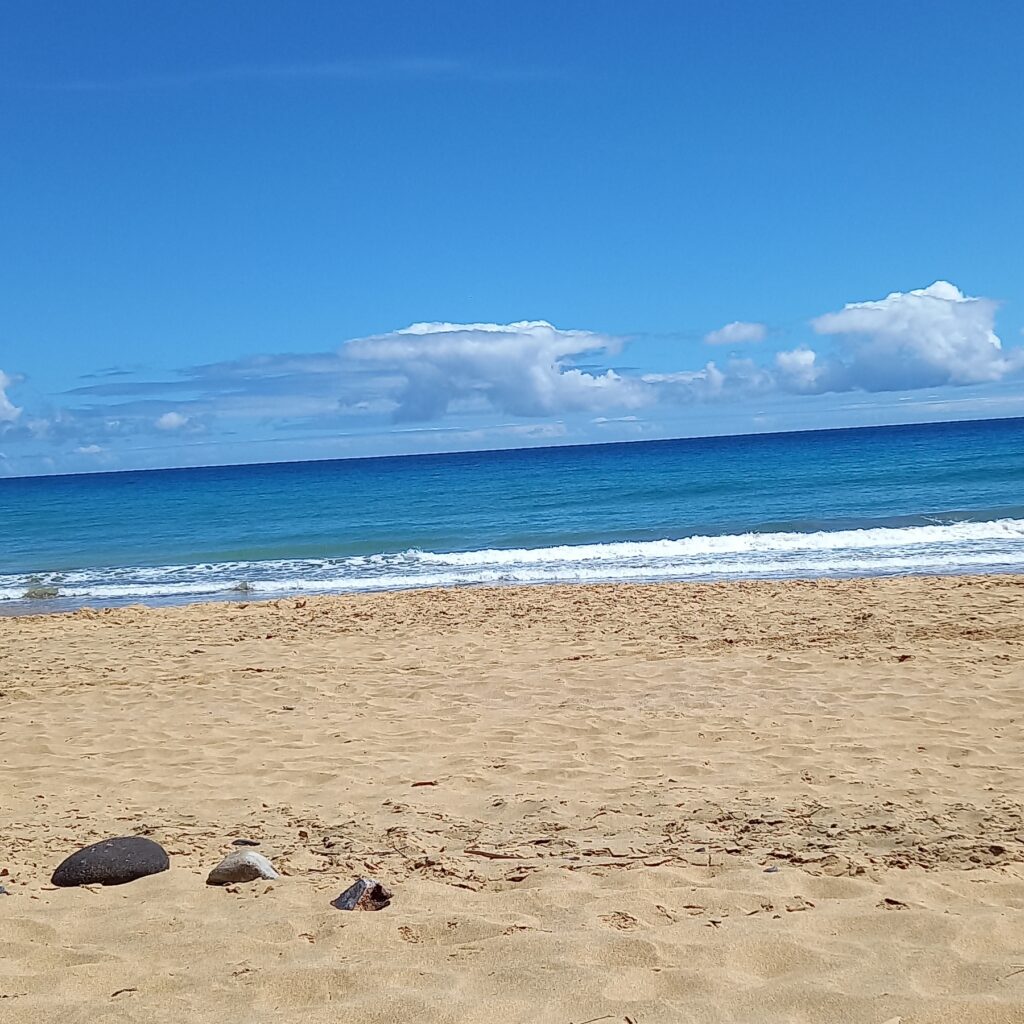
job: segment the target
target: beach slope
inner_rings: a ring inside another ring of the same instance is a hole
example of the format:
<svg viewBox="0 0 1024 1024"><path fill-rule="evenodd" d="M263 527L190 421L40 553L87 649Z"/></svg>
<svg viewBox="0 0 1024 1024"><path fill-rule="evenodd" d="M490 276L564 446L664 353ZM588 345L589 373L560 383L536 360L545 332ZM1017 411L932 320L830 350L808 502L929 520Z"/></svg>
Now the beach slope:
<svg viewBox="0 0 1024 1024"><path fill-rule="evenodd" d="M864 1022L1019 1024L1024 1013L1024 578L1008 577L461 590L0 618L0 907L0 1020L99 1022L552 1022ZM122 887L54 889L51 872L74 849L112 835L148 835L170 852L171 870ZM238 838L256 841L285 877L223 889L205 886L205 875ZM396 894L381 913L335 911L330 901L358 875L378 877Z"/></svg>

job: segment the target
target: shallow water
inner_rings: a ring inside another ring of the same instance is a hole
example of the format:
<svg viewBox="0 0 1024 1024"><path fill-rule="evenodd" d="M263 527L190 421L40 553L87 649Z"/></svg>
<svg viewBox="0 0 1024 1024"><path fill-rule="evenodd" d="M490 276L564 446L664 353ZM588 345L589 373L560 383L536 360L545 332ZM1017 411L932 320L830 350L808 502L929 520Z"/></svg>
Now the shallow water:
<svg viewBox="0 0 1024 1024"><path fill-rule="evenodd" d="M1017 419L513 451L0 480L0 608L8 612L142 601L146 603L477 584L809 577L1024 571L1024 420ZM56 587L54 600L25 600L26 591Z"/></svg>

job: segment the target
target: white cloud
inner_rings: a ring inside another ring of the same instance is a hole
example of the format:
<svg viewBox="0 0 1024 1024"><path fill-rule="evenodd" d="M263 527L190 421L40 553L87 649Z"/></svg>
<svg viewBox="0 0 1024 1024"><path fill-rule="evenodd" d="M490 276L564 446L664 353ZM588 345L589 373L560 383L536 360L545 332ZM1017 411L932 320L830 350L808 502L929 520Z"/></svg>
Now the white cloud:
<svg viewBox="0 0 1024 1024"><path fill-rule="evenodd" d="M863 389L869 391L901 390L944 385L961 385L997 381L1021 365L1020 356L1007 357L993 328L997 303L990 299L965 296L956 286L941 280L926 288L907 292L895 292L880 300L850 303L841 310L818 317L811 324L818 334L838 338L842 347L836 364L819 379L823 390Z"/></svg>
<svg viewBox="0 0 1024 1024"><path fill-rule="evenodd" d="M776 380L780 388L785 391L800 393L817 393L828 388L825 383L829 375L828 366L821 363L816 352L810 349L802 347L791 351L783 351L776 354L775 361Z"/></svg>
<svg viewBox="0 0 1024 1024"><path fill-rule="evenodd" d="M731 359L721 368L712 360L699 370L687 370L668 373L646 374L640 380L657 391L659 398L677 401L712 401L718 399L737 398L776 390L778 385L775 375L771 371L760 366L750 359Z"/></svg>
<svg viewBox="0 0 1024 1024"><path fill-rule="evenodd" d="M12 423L17 420L21 413L21 409L13 404L6 394L6 389L11 386L15 382L6 374L0 369L0 424L5 423Z"/></svg>
<svg viewBox="0 0 1024 1024"><path fill-rule="evenodd" d="M780 350L752 347L748 359L722 352L722 358L695 365L660 366L654 371L609 368L622 346L621 339L599 332L559 329L544 320L497 324L425 323L344 343L336 351L255 355L183 370L171 380L104 379L69 391L77 406L15 406L6 393L15 379L0 372L0 436L8 453L15 444L54 447L70 455L115 458L124 438L158 435L157 452L201 436L210 445L329 433L335 445L343 434L367 438L367 430L388 430L387 420L418 425L417 448L496 445L517 437L524 445L580 435L574 414L586 414L592 433L655 430L647 417L640 423L630 414L653 407L709 403L724 407L775 396L916 391L944 386L973 385L979 390L1003 380L1009 388L1024 369L1024 345L1004 349L995 331L996 300L965 295L952 284L940 281L926 288L847 305L810 321L818 340ZM767 337L764 325L736 321L707 336L723 343ZM642 367L645 355L638 344L629 361ZM504 424L497 415L534 421ZM879 408L878 399L865 399L865 408ZM392 424L388 436L401 434Z"/></svg>
<svg viewBox="0 0 1024 1024"><path fill-rule="evenodd" d="M158 417L155 421L155 426L159 429L165 431L173 431L181 429L189 424L189 417L175 411L169 411Z"/></svg>
<svg viewBox="0 0 1024 1024"><path fill-rule="evenodd" d="M767 326L762 323L753 322L733 321L718 329L707 333L703 339L706 344L715 345L722 345L752 343L763 341L767 335Z"/></svg>
<svg viewBox="0 0 1024 1024"><path fill-rule="evenodd" d="M806 346L778 352L767 365L748 359L732 359L721 365L709 361L702 369L643 375L642 382L658 389L662 399L679 402L742 398L771 393L807 395L859 391L870 393L992 383L1024 369L1024 349L1004 351L994 328L996 301L967 296L952 284L940 281L928 287L906 293L895 292L880 300L853 303L810 321L817 334L835 340L833 348L822 351Z"/></svg>
<svg viewBox="0 0 1024 1024"><path fill-rule="evenodd" d="M422 421L437 418L454 406L484 406L510 415L531 416L637 407L651 400L640 382L609 370L601 375L574 368L574 357L617 352L620 343L612 336L577 330L559 330L546 321L524 321L505 325L483 324L419 323L397 332L350 341L341 349L342 355L358 362L375 364L400 374L405 381L398 393L394 418L399 421Z"/></svg>
<svg viewBox="0 0 1024 1024"><path fill-rule="evenodd" d="M993 383L1024 369L1024 349L1004 351L994 328L997 303L992 299L967 296L950 283L939 281L926 288L905 293L895 292L879 300L850 303L838 311L819 316L810 322L818 335L836 340L832 350L821 351L805 346L777 352L770 364L762 365L748 359L733 359L721 366L709 361L701 370L645 375L643 381L659 388L664 398L685 401L748 397L772 392L805 395L859 391L871 393Z"/></svg>

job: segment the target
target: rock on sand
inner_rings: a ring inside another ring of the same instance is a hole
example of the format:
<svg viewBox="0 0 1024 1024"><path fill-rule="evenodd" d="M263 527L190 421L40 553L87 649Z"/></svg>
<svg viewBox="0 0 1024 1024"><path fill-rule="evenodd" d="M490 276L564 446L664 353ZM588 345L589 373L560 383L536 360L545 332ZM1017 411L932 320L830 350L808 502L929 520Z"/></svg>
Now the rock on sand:
<svg viewBox="0 0 1024 1024"><path fill-rule="evenodd" d="M268 859L261 854L251 850L238 850L229 854L212 870L207 878L207 885L225 885L231 883L246 882L262 879L278 879L280 876Z"/></svg>
<svg viewBox="0 0 1024 1024"><path fill-rule="evenodd" d="M92 884L119 885L150 875L166 871L169 867L169 857L161 845L147 838L138 836L107 839L84 848L65 859L57 868L52 877L52 884L61 887L69 887Z"/></svg>

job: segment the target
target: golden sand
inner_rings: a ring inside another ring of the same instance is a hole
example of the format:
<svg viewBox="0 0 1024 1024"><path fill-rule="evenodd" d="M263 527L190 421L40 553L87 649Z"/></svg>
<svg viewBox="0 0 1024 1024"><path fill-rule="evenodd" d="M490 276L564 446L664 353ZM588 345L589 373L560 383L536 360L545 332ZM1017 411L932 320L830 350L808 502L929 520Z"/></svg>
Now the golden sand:
<svg viewBox="0 0 1024 1024"><path fill-rule="evenodd" d="M1001 577L750 584L477 589L0 619L0 882L12 895L0 897L0 1020L4 1024L374 1022L832 1022L1024 1022L1024 578ZM172 870L122 887L57 890L48 883L56 863L81 845L123 833L151 836L170 851ZM256 838L285 878L224 889L207 888L204 877L237 837ZM335 911L329 902L358 875L374 875L396 892L392 906L376 914Z"/></svg>

